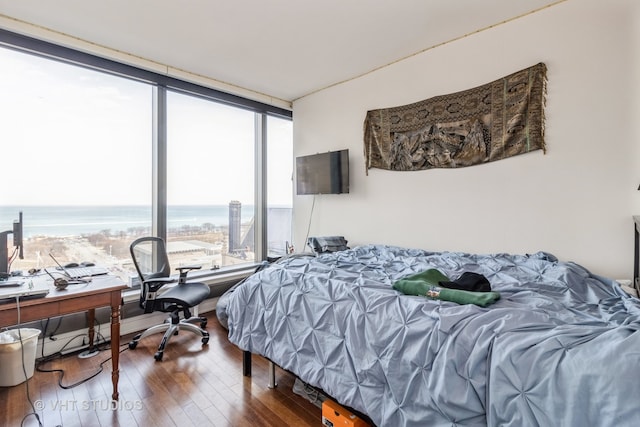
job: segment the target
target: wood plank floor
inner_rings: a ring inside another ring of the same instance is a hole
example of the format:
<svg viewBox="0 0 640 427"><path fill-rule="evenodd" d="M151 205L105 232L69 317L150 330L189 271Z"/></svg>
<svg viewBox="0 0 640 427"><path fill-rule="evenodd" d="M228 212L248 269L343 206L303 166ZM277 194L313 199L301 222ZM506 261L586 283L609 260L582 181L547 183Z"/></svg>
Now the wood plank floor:
<svg viewBox="0 0 640 427"><path fill-rule="evenodd" d="M153 359L161 334L151 336L141 341L135 350L129 350L125 344L120 357L120 400L116 407L110 400L112 390L110 361L104 362L104 370L94 378L72 388L64 389L59 386L60 373L36 372L28 382L12 387L0 387L0 426L40 426L27 397L27 390L43 426L181 426L321 426L321 409L292 391L294 376L278 368L276 372L278 383L277 389L268 389L268 363L260 357L253 356L252 378L242 377L242 352L228 341L226 331L219 324L214 313L208 313L210 341L208 346L203 347L196 335L186 332L172 338L161 363ZM41 369L64 369L63 385L68 386L92 375L110 355L110 351L102 351L95 357L83 359L71 354L42 364ZM129 337L123 337L122 342L127 344Z"/></svg>

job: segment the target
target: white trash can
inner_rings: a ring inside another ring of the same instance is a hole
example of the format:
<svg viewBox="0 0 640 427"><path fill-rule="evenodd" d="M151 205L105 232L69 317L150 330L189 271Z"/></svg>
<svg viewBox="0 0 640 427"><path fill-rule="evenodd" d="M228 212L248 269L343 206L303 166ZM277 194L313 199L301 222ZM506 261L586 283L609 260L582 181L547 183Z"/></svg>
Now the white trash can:
<svg viewBox="0 0 640 427"><path fill-rule="evenodd" d="M7 387L21 384L33 376L34 371L38 337L41 331L37 329L27 328L22 328L6 331L0 333L0 387ZM22 346L20 342L22 339Z"/></svg>

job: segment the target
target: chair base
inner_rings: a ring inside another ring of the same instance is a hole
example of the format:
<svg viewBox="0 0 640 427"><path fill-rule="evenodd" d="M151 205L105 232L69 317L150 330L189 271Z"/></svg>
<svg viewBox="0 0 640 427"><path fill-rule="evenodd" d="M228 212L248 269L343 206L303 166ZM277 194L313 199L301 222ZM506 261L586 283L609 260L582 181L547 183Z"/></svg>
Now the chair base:
<svg viewBox="0 0 640 427"><path fill-rule="evenodd" d="M142 339L153 334L164 332L163 337L157 351L154 355L155 361L162 361L164 350L170 339L173 335L177 335L180 330L185 330L196 334L202 337L201 339L203 346L208 344L209 338L209 334L205 329L208 320L204 317L192 317L188 319L183 319L178 322L172 321L172 316L162 324L154 326L135 336L129 344L129 349L134 350L137 346L138 342ZM191 323L200 323L199 327Z"/></svg>

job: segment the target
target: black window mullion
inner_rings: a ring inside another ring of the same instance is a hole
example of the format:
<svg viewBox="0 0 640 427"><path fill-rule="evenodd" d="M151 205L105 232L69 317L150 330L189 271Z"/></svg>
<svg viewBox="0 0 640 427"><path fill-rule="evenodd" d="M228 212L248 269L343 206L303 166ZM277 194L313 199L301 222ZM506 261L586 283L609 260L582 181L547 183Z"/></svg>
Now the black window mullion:
<svg viewBox="0 0 640 427"><path fill-rule="evenodd" d="M153 118L152 167L152 234L166 240L167 236L167 123L167 91L165 87L161 86L156 86L153 90Z"/></svg>

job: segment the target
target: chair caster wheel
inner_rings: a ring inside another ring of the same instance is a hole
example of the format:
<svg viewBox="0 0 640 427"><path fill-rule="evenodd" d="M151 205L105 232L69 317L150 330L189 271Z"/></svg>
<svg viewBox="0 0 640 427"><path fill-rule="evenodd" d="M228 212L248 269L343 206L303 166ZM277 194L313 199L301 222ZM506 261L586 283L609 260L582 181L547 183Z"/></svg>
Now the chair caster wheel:
<svg viewBox="0 0 640 427"><path fill-rule="evenodd" d="M207 345L209 341L209 336L206 336L202 338L202 343L203 345Z"/></svg>
<svg viewBox="0 0 640 427"><path fill-rule="evenodd" d="M132 341L128 344L128 348L131 350L134 350L137 346L137 341Z"/></svg>
<svg viewBox="0 0 640 427"><path fill-rule="evenodd" d="M154 355L154 359L157 361L161 361L163 358L163 352L156 352Z"/></svg>

